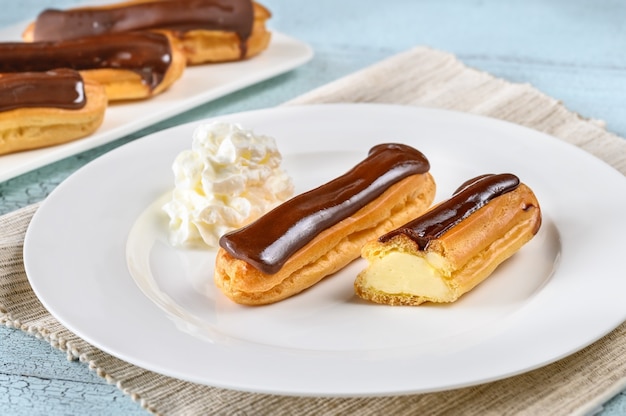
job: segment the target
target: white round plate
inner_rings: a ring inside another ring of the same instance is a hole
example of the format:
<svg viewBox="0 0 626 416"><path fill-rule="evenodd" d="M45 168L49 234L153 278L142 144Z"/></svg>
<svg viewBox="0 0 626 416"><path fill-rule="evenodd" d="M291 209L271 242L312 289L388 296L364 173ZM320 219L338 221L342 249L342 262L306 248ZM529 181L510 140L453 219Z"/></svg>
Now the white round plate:
<svg viewBox="0 0 626 416"><path fill-rule="evenodd" d="M402 142L420 149L429 159L438 187L437 200L445 199L464 181L481 173L515 173L534 190L543 208L544 220L539 234L481 285L454 304L413 307L391 307L366 303L353 294L352 285L356 273L364 266L361 260L299 295L279 303L261 307L242 307L231 302L212 286L213 252L172 248L167 242L166 219L157 207L173 186L171 165L177 153L190 147L194 123L159 132L124 146L88 164L56 188L34 216L25 239L25 266L31 285L45 306L61 323L88 342L121 359L156 372L197 383L247 391L290 395L349 396L404 394L449 389L495 380L528 371L574 353L611 331L626 319L626 281L622 274L623 236L626 232L626 177L580 149L546 135L501 121L441 110L385 105L348 104L276 108L219 117L275 137L299 193L347 171L377 143Z"/></svg>

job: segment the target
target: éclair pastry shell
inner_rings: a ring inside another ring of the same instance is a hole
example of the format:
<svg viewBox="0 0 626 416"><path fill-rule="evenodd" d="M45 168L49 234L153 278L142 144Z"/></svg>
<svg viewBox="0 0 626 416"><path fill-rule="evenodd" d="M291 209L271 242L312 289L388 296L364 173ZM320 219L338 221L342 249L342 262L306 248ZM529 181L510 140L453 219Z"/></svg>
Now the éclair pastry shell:
<svg viewBox="0 0 626 416"><path fill-rule="evenodd" d="M28 108L21 108L0 112L0 154L4 154L56 145L78 139L89 135L98 129L103 121L107 105L107 96L103 87L96 82L84 80L86 103L82 109L64 109L48 107Z"/></svg>
<svg viewBox="0 0 626 416"><path fill-rule="evenodd" d="M244 56L241 56L240 41L236 33L231 32L211 30L194 30L183 33L178 37L182 44L183 49L187 57L187 64L192 65L232 61L250 58L264 51L269 45L271 38L271 33L266 26L266 21L272 16L268 9L258 3L253 2L254 16L254 20L251 34L246 41L246 51Z"/></svg>
<svg viewBox="0 0 626 416"><path fill-rule="evenodd" d="M440 260L437 269L449 290L447 295L439 298L405 293L386 293L370 285L366 278L365 270L358 274L354 284L357 295L367 300L382 304L395 305L418 305L428 301L440 303L453 302L490 276L497 266L514 254L536 234L540 226L542 218L538 201L530 188L522 183L514 190L497 197L436 239L430 241L425 250L420 250L416 243L404 234L400 234L383 243L377 240L372 240L362 248L362 256L371 263L394 251L406 253L423 258L434 253Z"/></svg>
<svg viewBox="0 0 626 416"><path fill-rule="evenodd" d="M265 274L244 261L233 257L222 248L218 249L214 278L216 285L231 299L239 304L258 305L273 303L298 293L314 285L327 276L341 269L359 256L362 246L368 241L403 224L426 210L432 203L435 193L435 183L430 173L410 176L393 185L374 201L359 210L352 216L321 232L308 244L294 254L285 264L280 271L274 274Z"/></svg>

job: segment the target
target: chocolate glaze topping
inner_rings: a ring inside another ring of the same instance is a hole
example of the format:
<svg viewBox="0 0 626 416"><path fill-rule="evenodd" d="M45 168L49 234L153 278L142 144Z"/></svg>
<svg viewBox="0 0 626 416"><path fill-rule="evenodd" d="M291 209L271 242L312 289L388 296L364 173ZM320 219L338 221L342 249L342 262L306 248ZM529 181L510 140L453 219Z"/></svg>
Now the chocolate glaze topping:
<svg viewBox="0 0 626 416"><path fill-rule="evenodd" d="M436 239L493 199L517 188L520 182L517 176L510 174L491 174L476 177L462 184L454 193L452 197L418 218L380 237L378 241L383 243L398 235L404 235L412 239L418 246L422 250L426 249L430 241Z"/></svg>
<svg viewBox="0 0 626 416"><path fill-rule="evenodd" d="M86 103L83 80L78 72L67 69L58 69L53 71L41 72L30 72L3 74L0 78L0 111L5 111L28 107L50 107L66 109L82 109Z"/></svg>
<svg viewBox="0 0 626 416"><path fill-rule="evenodd" d="M412 147L400 144L381 144L372 148L366 158L347 173L319 187L295 197L287 201L246 227L224 235L220 240L220 246L234 257L245 261L264 273L271 274L278 272L289 258L324 230L349 217L384 193L390 186L409 176L429 172L429 162L423 154Z"/></svg>
<svg viewBox="0 0 626 416"><path fill-rule="evenodd" d="M35 22L34 41L48 41L72 39L88 36L151 29L169 29L181 32L198 29L227 31L236 33L243 47L251 34L254 17L252 0L175 0L171 1L156 1L105 8L82 8L66 10L47 9L40 14Z"/></svg>
<svg viewBox="0 0 626 416"><path fill-rule="evenodd" d="M61 67L77 70L108 68L131 70L139 74L146 85L153 89L160 84L168 69L172 58L170 45L167 37L161 34L145 32L114 34L56 42L12 42L0 43L0 73L15 72L30 72L45 71Z"/></svg>

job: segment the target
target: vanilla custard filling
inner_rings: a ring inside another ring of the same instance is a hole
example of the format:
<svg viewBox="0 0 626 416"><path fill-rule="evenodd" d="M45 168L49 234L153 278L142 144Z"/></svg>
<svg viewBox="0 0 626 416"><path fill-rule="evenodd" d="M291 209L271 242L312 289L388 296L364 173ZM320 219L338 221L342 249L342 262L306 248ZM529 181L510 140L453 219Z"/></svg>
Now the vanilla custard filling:
<svg viewBox="0 0 626 416"><path fill-rule="evenodd" d="M446 278L426 258L399 251L390 251L384 256L374 259L363 273L368 286L373 287L378 291L390 294L404 294L439 299L449 298L452 294L451 289L445 283Z"/></svg>

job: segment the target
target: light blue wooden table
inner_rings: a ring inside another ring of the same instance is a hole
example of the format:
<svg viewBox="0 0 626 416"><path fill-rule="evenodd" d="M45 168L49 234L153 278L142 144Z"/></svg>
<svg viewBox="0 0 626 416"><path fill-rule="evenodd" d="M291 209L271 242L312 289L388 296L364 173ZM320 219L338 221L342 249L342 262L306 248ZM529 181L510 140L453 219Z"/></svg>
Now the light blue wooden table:
<svg viewBox="0 0 626 416"><path fill-rule="evenodd" d="M299 69L204 105L113 143L50 165L0 184L0 215L43 199L64 179L82 165L116 146L154 131L185 122L221 114L277 105L302 93L416 45L426 45L454 53L467 64L511 81L530 83L585 117L605 120L608 130L626 138L626 2L619 0L523 0L515 1L481 0L388 0L383 2L371 0L318 1L266 0L264 4L274 12L270 27L309 43L317 53L313 60ZM35 415L147 414L137 404L88 370L84 364L66 361L65 355L41 341L14 329L0 328L0 415ZM23 0L3 2L0 14L0 28L30 18L46 7L62 8L79 4L79 0ZM622 393L609 401L601 412L603 416L626 415L626 394Z"/></svg>

